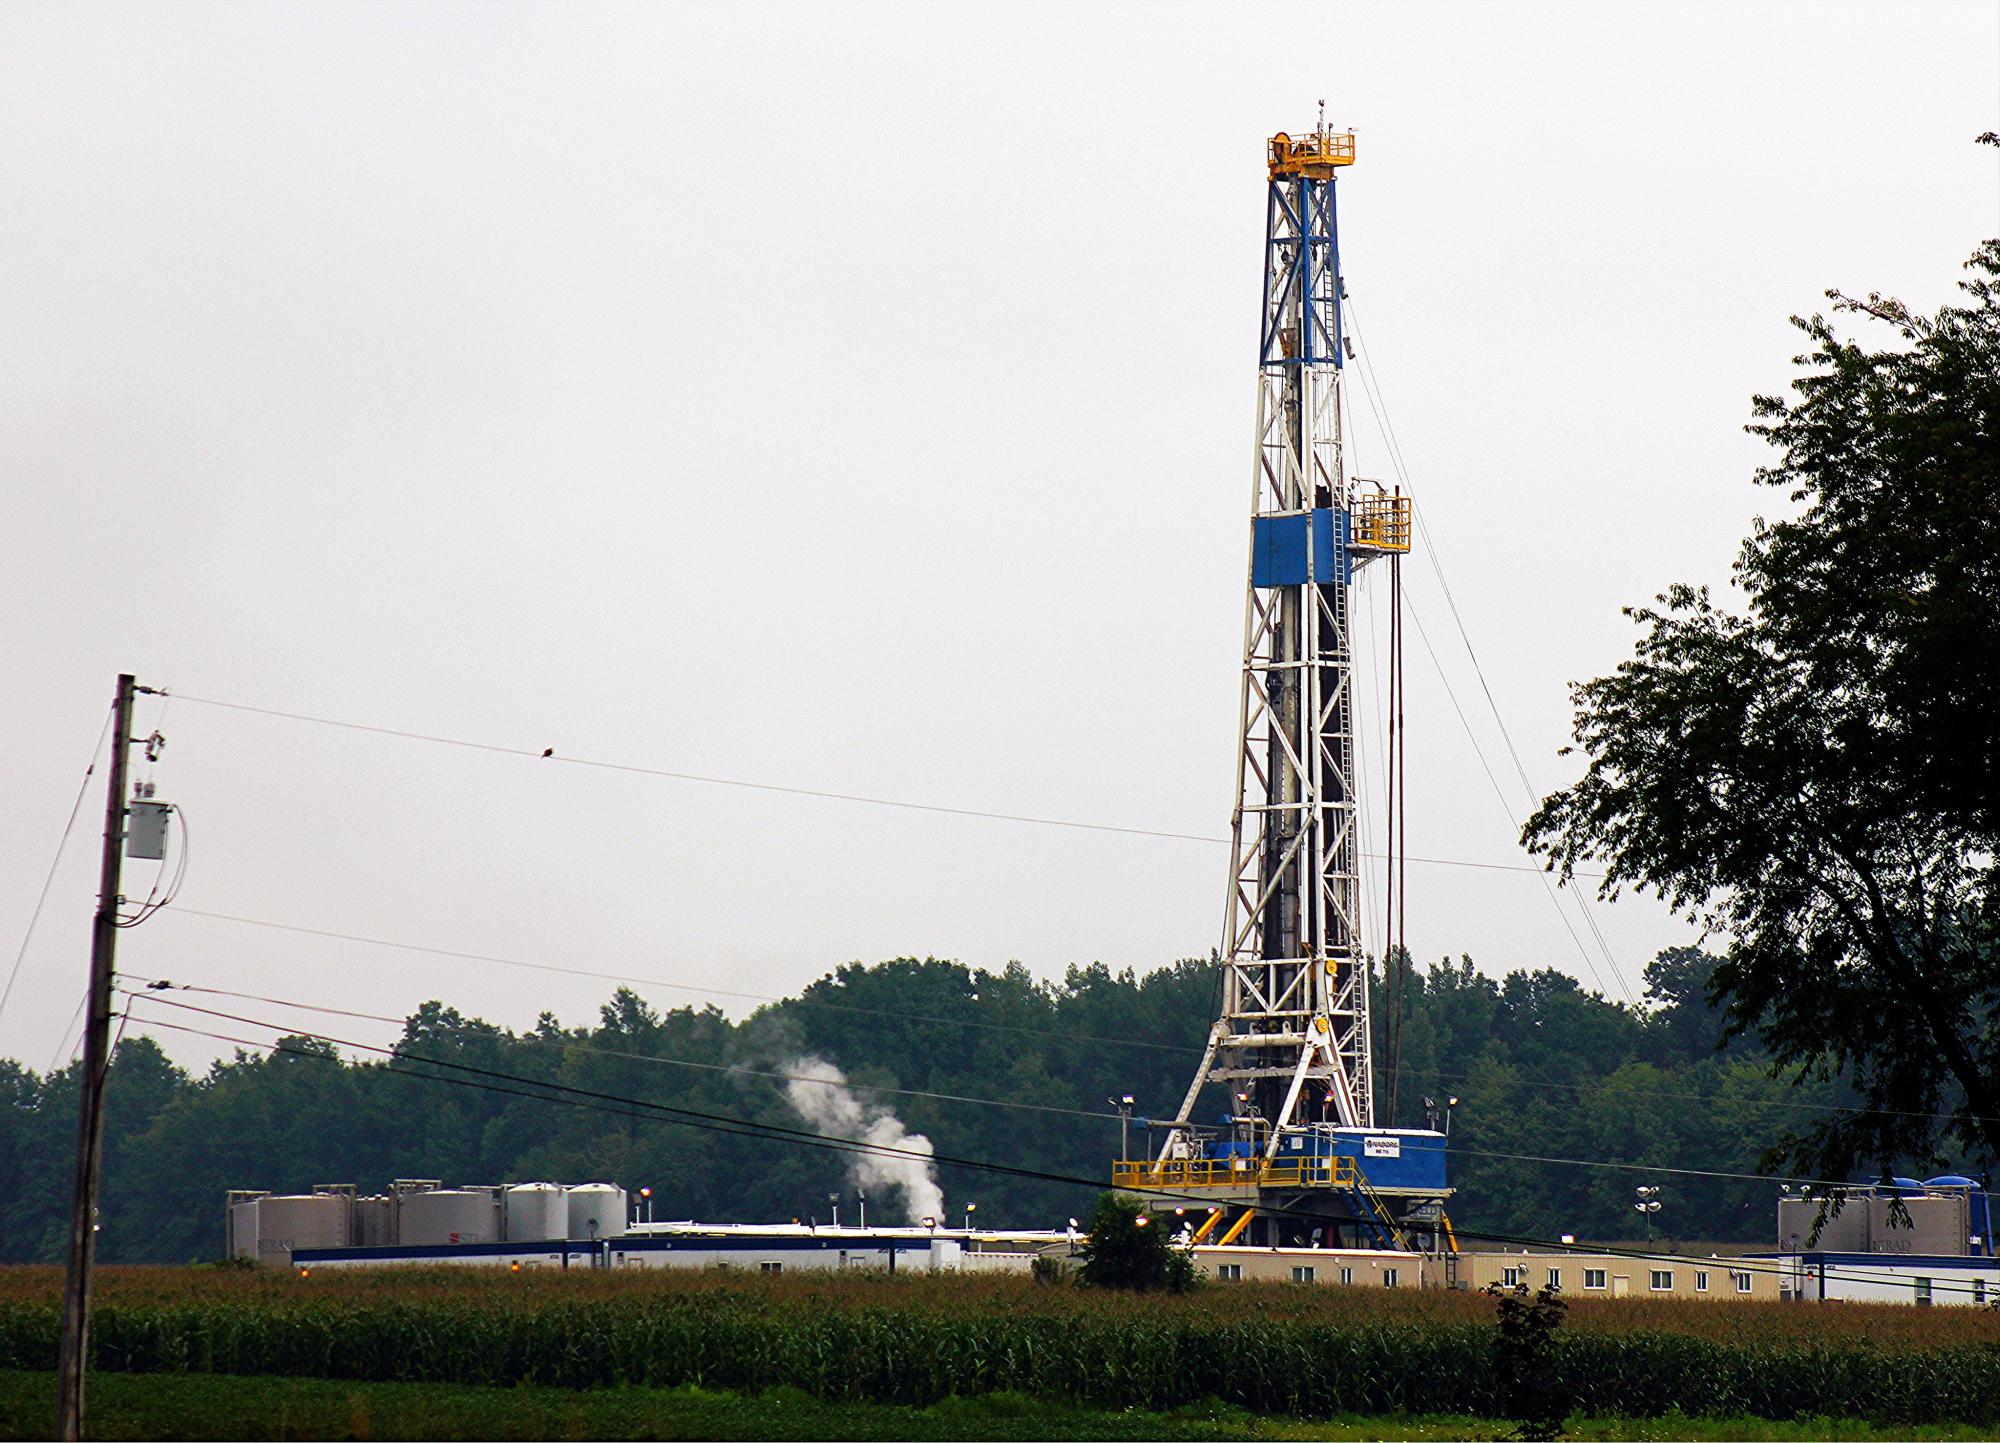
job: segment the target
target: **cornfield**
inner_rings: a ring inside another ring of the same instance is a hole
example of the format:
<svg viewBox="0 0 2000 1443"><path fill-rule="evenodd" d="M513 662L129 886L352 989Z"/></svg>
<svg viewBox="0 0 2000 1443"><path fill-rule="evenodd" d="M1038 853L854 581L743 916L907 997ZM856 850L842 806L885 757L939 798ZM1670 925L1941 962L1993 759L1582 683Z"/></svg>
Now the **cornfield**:
<svg viewBox="0 0 2000 1443"><path fill-rule="evenodd" d="M299 1276L164 1269L107 1269L98 1291L93 1338L97 1367L114 1371L282 1374L354 1380L500 1384L698 1386L742 1391L791 1385L823 1399L923 1403L1005 1389L1097 1407L1170 1409L1215 1398L1264 1414L1502 1413L1490 1300L1476 1295L1237 1285L1171 1298L1102 1295L995 1277L750 1276L715 1273L584 1274L386 1271ZM1864 1417L1883 1422L2000 1422L2000 1323L1985 1310L1650 1301L1576 1303L1558 1340L1557 1369L1581 1413ZM0 1273L0 1367L48 1370L57 1358L59 1276L49 1269Z"/></svg>

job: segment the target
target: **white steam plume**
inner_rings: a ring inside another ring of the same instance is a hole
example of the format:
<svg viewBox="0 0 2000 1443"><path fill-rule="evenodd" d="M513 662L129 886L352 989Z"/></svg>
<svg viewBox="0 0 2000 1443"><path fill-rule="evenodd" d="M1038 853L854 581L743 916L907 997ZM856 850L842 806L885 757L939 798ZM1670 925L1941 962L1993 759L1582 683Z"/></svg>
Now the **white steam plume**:
<svg viewBox="0 0 2000 1443"><path fill-rule="evenodd" d="M909 1132L893 1113L874 1104L865 1104L850 1090L843 1070L821 1057L805 1057L787 1063L780 1070L790 1076L784 1090L791 1107L821 1135L897 1149L899 1153L851 1152L850 1173L856 1185L873 1198L884 1188L899 1191L907 1218L912 1224L927 1216L944 1223L944 1199L930 1160L934 1148L927 1137Z"/></svg>

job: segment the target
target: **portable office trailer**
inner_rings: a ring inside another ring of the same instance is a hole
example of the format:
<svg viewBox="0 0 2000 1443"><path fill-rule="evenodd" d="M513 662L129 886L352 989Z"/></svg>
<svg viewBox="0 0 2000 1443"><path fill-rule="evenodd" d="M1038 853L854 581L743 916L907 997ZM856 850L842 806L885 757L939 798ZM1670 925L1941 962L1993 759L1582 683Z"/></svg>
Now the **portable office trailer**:
<svg viewBox="0 0 2000 1443"><path fill-rule="evenodd" d="M2000 1303L2000 1260L1980 1256L1887 1254L1879 1252L1814 1251L1758 1255L1758 1265L1779 1269L1787 1276L1787 1295L1807 1301L1892 1302L1924 1306L1982 1306Z"/></svg>
<svg viewBox="0 0 2000 1443"><path fill-rule="evenodd" d="M298 1249L292 1256L292 1263L304 1274L326 1269L407 1265L430 1266L443 1265L489 1267L520 1271L535 1269L587 1269L603 1266L603 1245L571 1244L558 1240L550 1242L487 1242L450 1245L403 1245L331 1249Z"/></svg>
<svg viewBox="0 0 2000 1443"><path fill-rule="evenodd" d="M1214 1282L1287 1282L1320 1286L1357 1286L1379 1288L1416 1288L1424 1284L1425 1256L1415 1252L1381 1249L1345 1249L1245 1246L1197 1246L1192 1250L1198 1273Z"/></svg>
<svg viewBox="0 0 2000 1443"><path fill-rule="evenodd" d="M1665 1254L1648 1256L1582 1251L1469 1251L1456 1254L1448 1261L1452 1287L1478 1291L1493 1285L1537 1291L1549 1285L1571 1298L1671 1297L1718 1301L1775 1301L1788 1294L1785 1272L1768 1261L1742 1257Z"/></svg>
<svg viewBox="0 0 2000 1443"><path fill-rule="evenodd" d="M936 1236L912 1230L833 1229L801 1232L773 1229L765 1233L749 1230L708 1233L693 1231L669 1234L629 1235L606 1244L607 1261L610 1267L691 1268L725 1267L768 1273L856 1268L890 1271L958 1271L966 1255L962 1238Z"/></svg>

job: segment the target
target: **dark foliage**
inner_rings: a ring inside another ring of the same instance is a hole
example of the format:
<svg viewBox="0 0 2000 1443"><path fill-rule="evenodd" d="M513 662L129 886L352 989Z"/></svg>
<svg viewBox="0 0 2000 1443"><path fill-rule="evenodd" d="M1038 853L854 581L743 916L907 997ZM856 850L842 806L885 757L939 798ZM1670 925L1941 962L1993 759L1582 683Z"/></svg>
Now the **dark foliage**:
<svg viewBox="0 0 2000 1443"><path fill-rule="evenodd" d="M1835 307L1888 328L1880 351L1847 340L1821 315L1797 321L1811 343L1789 398L1758 397L1753 426L1780 454L1756 479L1785 493L1796 514L1755 526L1734 566L1740 609L1724 609L1706 591L1679 585L1632 615L1643 630L1631 661L1575 690L1575 737L1590 766L1580 782L1546 800L1525 837L1566 872L1587 858L1607 864L1607 894L1629 885L1650 890L1732 943L1708 983L1732 1030L1754 1032L1777 1065L1797 1075L1842 1078L1870 1109L1799 1120L1780 1157L1824 1177L1943 1162L1952 1153L2000 1156L2000 901L1993 859L2000 845L2000 365L2000 242L1987 242L1969 262L1963 302L1926 318L1890 297L1832 298Z"/></svg>
<svg viewBox="0 0 2000 1443"><path fill-rule="evenodd" d="M294 1037L283 1055L243 1054L189 1077L143 1035L129 1035L113 1063L101 1250L107 1262L202 1260L219 1252L225 1188L298 1189L350 1180L369 1192L402 1175L475 1182L606 1180L653 1187L655 1216L767 1221L823 1215L828 1192L852 1193L841 1158L819 1151L447 1084L424 1057L679 1107L799 1127L773 1074L804 1055L829 1058L860 1084L904 1091L865 1093L946 1152L1091 1180L1074 1185L1003 1178L946 1164L939 1173L951 1215L969 1200L992 1226L1052 1226L1093 1206L1120 1140L1106 1097L1135 1093L1141 1114L1167 1112L1178 1102L1213 1014L1213 969L1191 961L1139 976L1092 965L1045 984L1018 967L993 972L936 960L841 967L794 998L735 1023L713 1008L657 1012L631 991L616 994L593 1027L565 1027L549 1016L519 1035L432 1002L409 1019L398 1063L341 1063L323 1043ZM1713 958L1678 950L1650 965L1645 1010L1610 1003L1553 970L1486 976L1467 959L1408 970L1401 1125L1421 1125L1426 1095L1452 1108L1453 1219L1464 1232L1631 1237L1631 1186L1656 1176L1535 1159L1605 1160L1685 1170L1668 1182L1658 1223L1666 1236L1771 1241L1776 1188L1763 1181L1694 1172L1749 1173L1775 1131L1853 1098L1831 1082L1794 1087L1769 1077L1767 1059L1741 1037L1718 1049L1719 1021L1704 999ZM76 1101L74 1069L43 1076L0 1062L0 1262L60 1259ZM870 1219L896 1219L895 1198L870 1196Z"/></svg>
<svg viewBox="0 0 2000 1443"><path fill-rule="evenodd" d="M1545 1286L1531 1298L1524 1286L1508 1289L1494 1283L1486 1290L1498 1300L1494 1365L1507 1416L1517 1421L1514 1437L1524 1441L1557 1439L1574 1405L1574 1397L1560 1371L1556 1350L1556 1336L1567 1306L1552 1286Z"/></svg>
<svg viewBox="0 0 2000 1443"><path fill-rule="evenodd" d="M1133 1291L1185 1291L1195 1284L1195 1272L1190 1254L1174 1245L1167 1229L1152 1218L1138 1201L1128 1195L1106 1192L1099 1197L1085 1242L1080 1249L1080 1280L1085 1286Z"/></svg>

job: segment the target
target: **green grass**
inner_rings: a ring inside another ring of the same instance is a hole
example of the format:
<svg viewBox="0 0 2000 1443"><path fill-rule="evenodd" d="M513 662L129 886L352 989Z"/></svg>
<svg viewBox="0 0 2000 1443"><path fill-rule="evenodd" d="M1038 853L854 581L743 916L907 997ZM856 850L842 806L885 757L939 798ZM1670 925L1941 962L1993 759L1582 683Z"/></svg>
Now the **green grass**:
<svg viewBox="0 0 2000 1443"><path fill-rule="evenodd" d="M915 1407L862 1403L828 1403L787 1388L750 1396L699 1389L496 1387L407 1383L358 1383L299 1378L98 1374L90 1378L88 1432L98 1439L901 1439L926 1440L1101 1439L1244 1440L1495 1439L1507 1431L1504 1423L1465 1417L1344 1418L1318 1422L1259 1419L1224 1404L1199 1405L1169 1413L1090 1410L1003 1393ZM1566 1436L1579 1439L1946 1440L1990 1437L1990 1429L1876 1427L1851 1420L1808 1419L1782 1423L1746 1418L1687 1418L1672 1415L1642 1419L1578 1419ZM0 1439L52 1437L56 1377L48 1372L0 1372Z"/></svg>

